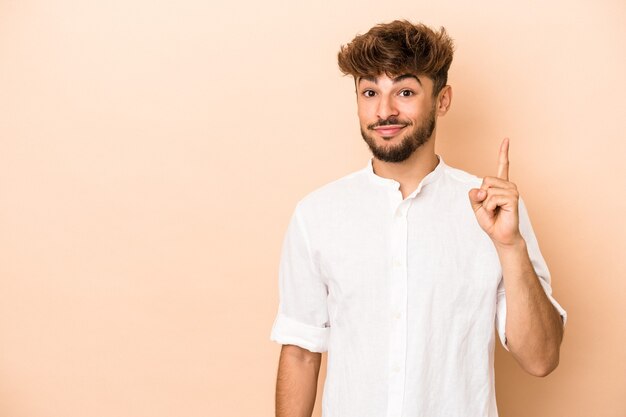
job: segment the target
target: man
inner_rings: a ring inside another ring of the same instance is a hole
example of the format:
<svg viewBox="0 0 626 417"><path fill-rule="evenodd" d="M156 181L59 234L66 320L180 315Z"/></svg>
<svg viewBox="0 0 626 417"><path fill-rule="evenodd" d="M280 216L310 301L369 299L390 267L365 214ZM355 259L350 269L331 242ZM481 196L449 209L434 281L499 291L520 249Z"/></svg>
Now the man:
<svg viewBox="0 0 626 417"><path fill-rule="evenodd" d="M364 168L314 190L297 203L283 242L279 274L280 306L269 338L282 344L276 390L276 416L282 417L310 416L313 408L322 352L328 351L328 367L322 402L323 417L496 417L493 361L495 344L494 323L502 344L530 375L545 376L557 367L567 313L551 295L550 274L538 246L527 212L515 184L509 181L508 138L501 143L496 175L480 178L450 166L434 151L437 120L448 112L453 94L446 80L454 48L443 27L438 33L423 25L398 21L378 25L340 49L338 60L341 71L354 76L361 133L373 155Z"/></svg>

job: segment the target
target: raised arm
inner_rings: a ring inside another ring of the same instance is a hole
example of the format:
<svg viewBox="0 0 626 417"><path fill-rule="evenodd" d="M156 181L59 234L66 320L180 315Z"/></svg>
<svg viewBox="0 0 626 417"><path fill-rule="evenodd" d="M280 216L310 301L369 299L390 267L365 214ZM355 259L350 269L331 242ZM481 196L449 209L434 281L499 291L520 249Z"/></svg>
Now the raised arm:
<svg viewBox="0 0 626 417"><path fill-rule="evenodd" d="M276 388L276 417L311 417L315 402L318 378L321 362L321 353L309 351L296 345L286 344L282 346L279 361Z"/></svg>
<svg viewBox="0 0 626 417"><path fill-rule="evenodd" d="M559 351L563 336L565 318L561 319L561 314L551 302L542 286L529 257L528 247L520 228L520 199L517 186L508 179L509 164L508 151L510 142L506 137L500 148L497 177L484 177L481 188L469 190L469 198L479 224L492 240L498 253L502 269L506 301L506 319L505 330L508 349L526 372L536 376L545 376L555 369L559 361Z"/></svg>
<svg viewBox="0 0 626 417"><path fill-rule="evenodd" d="M524 370L532 375L542 377L548 375L558 366L560 347L564 334L563 322L560 315L548 298L540 283L529 258L525 241L521 239L518 243L510 247L504 247L496 249L501 261L506 290L506 332L507 344L511 353Z"/></svg>

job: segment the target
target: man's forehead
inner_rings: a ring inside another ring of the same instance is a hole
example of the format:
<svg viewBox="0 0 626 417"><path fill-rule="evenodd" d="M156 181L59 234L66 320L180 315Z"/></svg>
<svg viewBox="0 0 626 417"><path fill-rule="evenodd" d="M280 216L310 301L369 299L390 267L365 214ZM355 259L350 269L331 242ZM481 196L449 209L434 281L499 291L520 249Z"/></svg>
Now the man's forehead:
<svg viewBox="0 0 626 417"><path fill-rule="evenodd" d="M421 77L417 75L409 73L399 75L390 77L392 81L395 84L407 79L413 79L417 81L420 85L422 84ZM384 74L380 74L376 76L368 75L362 76L357 78L356 81L357 84L362 80L368 81L377 84L379 78L388 76Z"/></svg>

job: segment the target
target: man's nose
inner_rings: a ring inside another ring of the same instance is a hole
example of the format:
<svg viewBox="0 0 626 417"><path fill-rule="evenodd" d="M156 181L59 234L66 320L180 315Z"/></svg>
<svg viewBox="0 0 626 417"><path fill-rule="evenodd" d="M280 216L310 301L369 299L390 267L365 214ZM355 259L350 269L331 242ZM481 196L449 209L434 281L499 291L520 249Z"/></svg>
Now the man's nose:
<svg viewBox="0 0 626 417"><path fill-rule="evenodd" d="M377 115L379 119L385 120L392 115L397 117L398 113L397 108L396 108L392 97L388 97L382 96L380 99L377 111Z"/></svg>

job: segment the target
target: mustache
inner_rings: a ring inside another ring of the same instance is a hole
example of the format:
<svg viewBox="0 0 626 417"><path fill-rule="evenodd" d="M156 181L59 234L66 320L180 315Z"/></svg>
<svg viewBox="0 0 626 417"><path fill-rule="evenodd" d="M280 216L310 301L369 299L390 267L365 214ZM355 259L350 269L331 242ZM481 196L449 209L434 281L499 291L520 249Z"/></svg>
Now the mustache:
<svg viewBox="0 0 626 417"><path fill-rule="evenodd" d="M395 117L391 117L385 120L380 120L377 122L373 124L368 125L367 127L371 130L376 128L377 127L385 126L390 125L398 125L409 126L413 124L409 121L402 120Z"/></svg>

